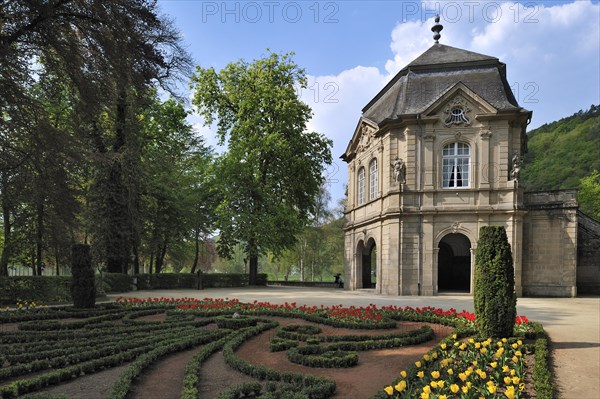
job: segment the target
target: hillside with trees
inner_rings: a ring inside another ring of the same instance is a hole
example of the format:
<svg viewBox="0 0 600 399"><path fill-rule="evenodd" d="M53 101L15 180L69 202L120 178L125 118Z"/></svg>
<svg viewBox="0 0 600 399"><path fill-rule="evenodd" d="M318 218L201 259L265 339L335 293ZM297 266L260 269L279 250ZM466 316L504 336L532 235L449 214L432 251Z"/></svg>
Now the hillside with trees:
<svg viewBox="0 0 600 399"><path fill-rule="evenodd" d="M579 189L578 198L581 210L590 216L600 219L600 156L600 106L592 105L589 110L582 110L570 116L551 123L542 125L528 133L528 152L524 158L523 169L521 175L522 182L528 191L568 189Z"/></svg>

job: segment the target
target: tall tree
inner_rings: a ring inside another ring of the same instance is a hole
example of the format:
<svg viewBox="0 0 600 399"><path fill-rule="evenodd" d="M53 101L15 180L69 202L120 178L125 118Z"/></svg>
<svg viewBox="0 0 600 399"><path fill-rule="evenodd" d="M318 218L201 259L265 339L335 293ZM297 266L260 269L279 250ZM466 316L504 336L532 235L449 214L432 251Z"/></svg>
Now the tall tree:
<svg viewBox="0 0 600 399"><path fill-rule="evenodd" d="M95 194L90 204L96 209L90 213L102 217L91 225L110 271L126 271L132 251L136 256L140 233L138 173L140 169L139 124L137 117L151 98L148 93L154 83L168 89L174 78L181 77L189 66L189 57L181 47L179 35L170 22L159 14L154 0L0 0L0 107L0 167L2 173L19 164L31 154L11 145L16 135L31 130L31 125L39 116L39 102L28 93L41 69L52 72L68 81L75 93L74 127L78 135L84 137L94 155L96 173L93 175ZM44 202L39 196L38 205Z"/></svg>
<svg viewBox="0 0 600 399"><path fill-rule="evenodd" d="M163 102L156 97L154 102L142 116L144 136L142 163L144 180L143 187L143 216L146 221L145 233L149 241L149 250L155 272L160 273L170 247L182 243L192 237L196 246L194 270L200 255L201 246L200 242L204 235L211 231L214 212L212 201L211 177L210 166L212 161L211 150L197 134L186 119L188 113L180 102L170 99Z"/></svg>
<svg viewBox="0 0 600 399"><path fill-rule="evenodd" d="M291 54L270 53L267 57L249 63L243 60L229 64L218 73L212 68L198 68L192 79L194 94L193 101L208 126L217 119L217 133L222 144L227 143L228 151L217 161L217 174L220 179L219 189L222 202L217 208L220 234L218 245L221 254L228 255L237 243L243 243L249 263L249 283L256 284L259 255L270 250L277 252L293 244L297 233L302 229L315 205L315 199L321 185L323 165L332 163L330 149L332 142L319 133L306 131L306 126L312 114L310 107L298 100L297 87L305 88L307 83L304 71L293 62Z"/></svg>

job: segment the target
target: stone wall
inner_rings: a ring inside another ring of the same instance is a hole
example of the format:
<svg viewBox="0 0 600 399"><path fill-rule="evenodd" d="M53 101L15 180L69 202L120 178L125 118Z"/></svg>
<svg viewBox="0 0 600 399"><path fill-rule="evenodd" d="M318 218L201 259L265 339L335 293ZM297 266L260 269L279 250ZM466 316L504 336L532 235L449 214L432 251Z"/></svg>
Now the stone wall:
<svg viewBox="0 0 600 399"><path fill-rule="evenodd" d="M573 297L577 295L577 284L576 280L577 260L577 203L575 190L524 193L524 205L527 211L523 224L523 265L522 274L523 296Z"/></svg>
<svg viewBox="0 0 600 399"><path fill-rule="evenodd" d="M577 254L578 259L577 272L577 289L578 295L600 295L600 221L591 218L578 211Z"/></svg>

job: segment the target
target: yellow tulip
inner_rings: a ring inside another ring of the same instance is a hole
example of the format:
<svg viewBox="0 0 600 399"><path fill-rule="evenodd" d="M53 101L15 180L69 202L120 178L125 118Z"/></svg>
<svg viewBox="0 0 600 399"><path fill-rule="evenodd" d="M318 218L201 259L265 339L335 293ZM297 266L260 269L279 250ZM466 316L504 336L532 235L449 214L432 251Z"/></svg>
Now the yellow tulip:
<svg viewBox="0 0 600 399"><path fill-rule="evenodd" d="M450 384L450 389L452 393L456 394L459 390L460 389L458 385L456 384L452 384L451 386Z"/></svg>
<svg viewBox="0 0 600 399"><path fill-rule="evenodd" d="M420 399L429 399L429 393L422 392L420 397L422 398Z"/></svg>
<svg viewBox="0 0 600 399"><path fill-rule="evenodd" d="M446 350L447 346L446 343L442 343L440 346L442 350Z"/></svg>
<svg viewBox="0 0 600 399"><path fill-rule="evenodd" d="M437 398L442 399L447 399L447 396L445 395L441 395Z"/></svg>
<svg viewBox="0 0 600 399"><path fill-rule="evenodd" d="M508 399L514 399L515 397L515 390L513 386L508 386L505 391L504 394Z"/></svg>
<svg viewBox="0 0 600 399"><path fill-rule="evenodd" d="M388 386L384 388L384 390L389 396L393 395L394 391L394 390L392 386Z"/></svg>
<svg viewBox="0 0 600 399"><path fill-rule="evenodd" d="M464 386L461 388L462 392L466 394L469 390L469 387L468 386Z"/></svg>
<svg viewBox="0 0 600 399"><path fill-rule="evenodd" d="M464 373L460 373L459 376L459 377L463 382L466 381L467 377L468 376Z"/></svg>
<svg viewBox="0 0 600 399"><path fill-rule="evenodd" d="M508 385L509 384L511 383L511 378L507 376L505 377L504 378L504 383Z"/></svg>
<svg viewBox="0 0 600 399"><path fill-rule="evenodd" d="M423 378L424 377L424 373L423 371L419 371L417 374L417 375L419 378Z"/></svg>
<svg viewBox="0 0 600 399"><path fill-rule="evenodd" d="M401 378L406 378L407 374L405 370L402 370L400 373L400 375L403 377Z"/></svg>
<svg viewBox="0 0 600 399"><path fill-rule="evenodd" d="M487 385L487 389L491 394L495 394L497 390L496 386L492 383Z"/></svg>
<svg viewBox="0 0 600 399"><path fill-rule="evenodd" d="M430 389L429 385L427 385L423 387L423 392L428 394L431 393L431 387Z"/></svg>
<svg viewBox="0 0 600 399"><path fill-rule="evenodd" d="M492 362L491 361L490 366L495 369L497 366L497 362Z"/></svg>
<svg viewBox="0 0 600 399"><path fill-rule="evenodd" d="M453 375L453 373L454 373L452 368L449 368L447 371L448 375Z"/></svg>
<svg viewBox="0 0 600 399"><path fill-rule="evenodd" d="M437 371L433 371L432 370L431 375L434 379L438 379L440 376L440 375L439 371L435 370Z"/></svg>
<svg viewBox="0 0 600 399"><path fill-rule="evenodd" d="M394 387L396 391L401 392L403 392L406 388L407 384L405 380L402 380Z"/></svg>
<svg viewBox="0 0 600 399"><path fill-rule="evenodd" d="M426 353L423 357L423 358L425 361L429 361L430 360L430 356L427 354Z"/></svg>
<svg viewBox="0 0 600 399"><path fill-rule="evenodd" d="M431 381L430 384L431 388L435 388L434 389L438 387L438 385L436 381Z"/></svg>
<svg viewBox="0 0 600 399"><path fill-rule="evenodd" d="M506 365L505 365L502 367L502 371L505 373L509 372L509 367Z"/></svg>
<svg viewBox="0 0 600 399"><path fill-rule="evenodd" d="M520 378L516 376L515 375L512 379L512 383L515 385L518 385L520 381Z"/></svg>
<svg viewBox="0 0 600 399"><path fill-rule="evenodd" d="M419 368L423 365L421 363L420 361L416 361L415 364L416 367Z"/></svg>
<svg viewBox="0 0 600 399"><path fill-rule="evenodd" d="M443 388L445 383L445 381L443 380L441 380L437 382L437 384L439 388Z"/></svg>

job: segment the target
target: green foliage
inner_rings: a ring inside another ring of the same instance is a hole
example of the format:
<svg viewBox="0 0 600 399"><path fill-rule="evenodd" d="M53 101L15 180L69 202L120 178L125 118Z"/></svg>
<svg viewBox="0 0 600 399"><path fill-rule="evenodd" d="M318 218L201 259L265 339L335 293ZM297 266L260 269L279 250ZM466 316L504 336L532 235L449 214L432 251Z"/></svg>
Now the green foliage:
<svg viewBox="0 0 600 399"><path fill-rule="evenodd" d="M44 276L22 276L20 277L0 277L0 304L15 304L18 300L34 301L44 304L60 302L67 302L71 301L71 277L59 276L54 276L50 277Z"/></svg>
<svg viewBox="0 0 600 399"><path fill-rule="evenodd" d="M217 208L219 236L218 248L221 255L229 256L237 244L244 244L249 263L250 284L255 284L259 255L272 251L276 253L292 245L316 205L315 201L321 185L323 165L331 163L330 147L333 143L321 134L306 131L306 125L312 114L310 107L299 100L297 87L306 87L305 72L292 61L291 55L270 53L267 57L250 63L243 61L229 64L218 73L212 68L198 68L192 79L194 102L207 126L216 121L221 143L227 143L228 151L218 159L215 172L219 177L220 204Z"/></svg>
<svg viewBox="0 0 600 399"><path fill-rule="evenodd" d="M345 351L346 350L333 349L316 345L310 345L302 347L295 347L288 350L287 354L290 361L294 363L310 367L329 368L344 368L356 366L359 360L358 353Z"/></svg>
<svg viewBox="0 0 600 399"><path fill-rule="evenodd" d="M585 190L590 187L584 188L582 179L593 176L593 170L600 170L600 106L592 106L589 110L579 112L571 116L549 124L544 125L528 133L528 149L521 172L521 179L527 190L533 191L581 188ZM588 212L592 212L598 207L596 197L585 195L579 198L580 206Z"/></svg>
<svg viewBox="0 0 600 399"><path fill-rule="evenodd" d="M477 328L482 336L495 338L512 336L516 315L516 294L514 288L514 274L513 261L509 242L504 227L498 226L481 226L476 252L474 283L474 304Z"/></svg>
<svg viewBox="0 0 600 399"><path fill-rule="evenodd" d="M103 272L101 276L96 276L96 282L98 283L102 282L102 291L107 292L114 293L118 293L130 291L132 282L132 277L128 275L119 273L109 273Z"/></svg>
<svg viewBox="0 0 600 399"><path fill-rule="evenodd" d="M578 199L580 206L580 210L587 215L600 221L600 172L597 170L593 170L591 174L585 177L580 180L580 188L578 194Z"/></svg>

